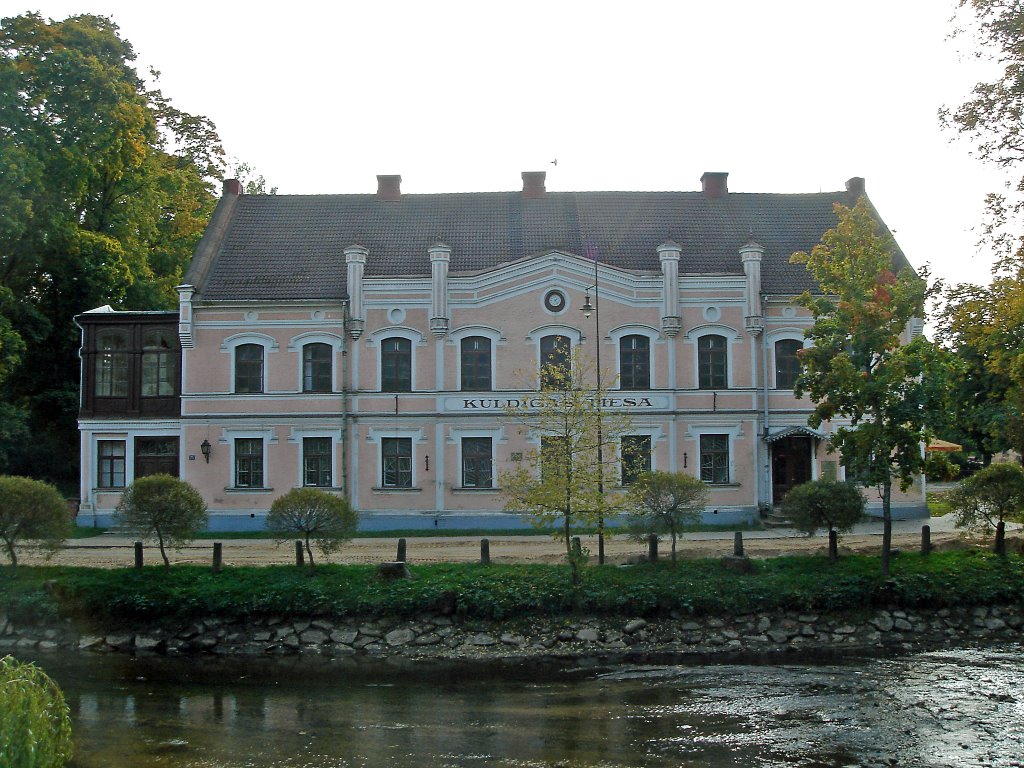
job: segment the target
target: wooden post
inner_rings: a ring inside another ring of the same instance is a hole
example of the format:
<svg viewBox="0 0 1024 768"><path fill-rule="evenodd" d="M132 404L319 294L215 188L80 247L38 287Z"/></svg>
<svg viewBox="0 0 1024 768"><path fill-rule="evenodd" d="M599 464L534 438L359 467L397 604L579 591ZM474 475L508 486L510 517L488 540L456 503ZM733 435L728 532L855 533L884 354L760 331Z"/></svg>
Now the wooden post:
<svg viewBox="0 0 1024 768"><path fill-rule="evenodd" d="M407 553L407 543L405 538L399 538L397 545L397 554L396 561L401 562L406 562L407 560L406 551Z"/></svg>
<svg viewBox="0 0 1024 768"><path fill-rule="evenodd" d="M739 557L743 557L744 555L743 539L741 530L734 533L734 556Z"/></svg>
<svg viewBox="0 0 1024 768"><path fill-rule="evenodd" d="M295 540L295 556L296 566L300 568L304 566L304 559L303 544L301 540Z"/></svg>
<svg viewBox="0 0 1024 768"><path fill-rule="evenodd" d="M995 553L1000 556L1005 556L1006 552L1005 539L1005 523L1000 520L996 527L995 544Z"/></svg>
<svg viewBox="0 0 1024 768"><path fill-rule="evenodd" d="M480 560L482 565L490 565L490 560L489 539L483 537L480 542L481 550Z"/></svg>
<svg viewBox="0 0 1024 768"><path fill-rule="evenodd" d="M581 540L579 536L571 538L571 544L573 553L577 556L582 556L582 551Z"/></svg>
<svg viewBox="0 0 1024 768"><path fill-rule="evenodd" d="M838 533L833 529L829 529L828 545L829 557L830 561L836 561L838 557Z"/></svg>
<svg viewBox="0 0 1024 768"><path fill-rule="evenodd" d="M134 550L135 568L140 569L143 567L143 542L137 540L134 544Z"/></svg>
<svg viewBox="0 0 1024 768"><path fill-rule="evenodd" d="M658 547L658 536L655 534L649 534L648 539L648 562L657 562L659 556Z"/></svg>
<svg viewBox="0 0 1024 768"><path fill-rule="evenodd" d="M222 568L222 542L214 542L213 547L213 560L212 569L214 573L219 573Z"/></svg>
<svg viewBox="0 0 1024 768"><path fill-rule="evenodd" d="M921 532L921 555L929 555L932 549L930 534L930 525L923 525Z"/></svg>

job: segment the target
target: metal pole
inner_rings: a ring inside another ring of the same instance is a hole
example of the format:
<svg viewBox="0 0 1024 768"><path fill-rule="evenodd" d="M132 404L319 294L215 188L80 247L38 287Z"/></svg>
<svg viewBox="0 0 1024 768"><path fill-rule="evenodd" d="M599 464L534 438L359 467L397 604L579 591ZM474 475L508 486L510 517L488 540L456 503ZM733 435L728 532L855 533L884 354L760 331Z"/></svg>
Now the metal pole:
<svg viewBox="0 0 1024 768"><path fill-rule="evenodd" d="M598 280L598 260L595 252L594 258L595 322L596 360L596 389L598 424L597 435L598 439L597 452L597 459L599 467L598 486L598 565L605 565L605 547L603 506L604 500L603 469L603 421L601 383L600 302Z"/></svg>

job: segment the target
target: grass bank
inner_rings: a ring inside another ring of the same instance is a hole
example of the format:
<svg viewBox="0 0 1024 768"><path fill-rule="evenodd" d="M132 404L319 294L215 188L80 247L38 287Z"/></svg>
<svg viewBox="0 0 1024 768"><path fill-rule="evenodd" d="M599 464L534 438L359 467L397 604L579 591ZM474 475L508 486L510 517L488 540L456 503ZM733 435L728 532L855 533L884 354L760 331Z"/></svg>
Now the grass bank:
<svg viewBox="0 0 1024 768"><path fill-rule="evenodd" d="M646 616L675 611L692 616L794 610L807 612L866 609L880 605L913 608L1019 603L1024 595L1024 557L1000 557L977 550L926 555L904 554L893 560L891 580L880 581L878 557L849 556L832 565L824 558L802 556L753 561L751 574L726 570L718 560L686 561L674 569L667 563L622 567L588 567L580 587L571 588L567 566L450 564L412 566L413 581L384 582L376 579L373 565L324 565L312 577L290 566L230 568L218 574L198 565L119 570L59 567L24 567L0 571L0 609L16 622L43 621L62 616L106 626L128 623L215 617L233 619L280 614L342 616L412 616L446 605L468 618L499 619L578 614Z"/></svg>

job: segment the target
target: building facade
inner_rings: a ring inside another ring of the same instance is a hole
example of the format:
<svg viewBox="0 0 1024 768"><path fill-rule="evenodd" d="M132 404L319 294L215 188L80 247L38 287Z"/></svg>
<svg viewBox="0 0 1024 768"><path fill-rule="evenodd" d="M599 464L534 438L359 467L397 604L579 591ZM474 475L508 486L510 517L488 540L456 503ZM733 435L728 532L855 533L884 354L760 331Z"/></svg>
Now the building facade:
<svg viewBox="0 0 1024 768"><path fill-rule="evenodd" d="M83 332L81 525L106 525L126 483L153 471L171 471L193 484L208 502L212 528L260 527L272 500L295 486L316 486L348 497L366 529L453 527L514 527L526 523L504 504L499 475L538 447L538 440L508 416L509 405L528 407L541 390L542 361L556 358L600 360L608 410L628 412L632 427L620 440L650 468L690 472L712 486L707 521L729 524L755 519L801 481L844 474L837 456L828 452L827 432L807 427L811 403L794 398L792 390L809 315L792 300L815 286L803 266L790 264L790 253L811 248L835 222L833 203L853 204L864 191L863 179L852 178L841 192L800 195L731 193L724 173L706 173L699 192L547 192L543 173L525 173L519 192L403 195L398 176L379 176L376 195L245 196L231 179L179 290L179 312L130 313L104 308L78 316ZM924 484L918 483L894 501L894 516L925 516ZM634 470L627 465L619 482L629 485ZM580 312L588 300L597 312Z"/></svg>

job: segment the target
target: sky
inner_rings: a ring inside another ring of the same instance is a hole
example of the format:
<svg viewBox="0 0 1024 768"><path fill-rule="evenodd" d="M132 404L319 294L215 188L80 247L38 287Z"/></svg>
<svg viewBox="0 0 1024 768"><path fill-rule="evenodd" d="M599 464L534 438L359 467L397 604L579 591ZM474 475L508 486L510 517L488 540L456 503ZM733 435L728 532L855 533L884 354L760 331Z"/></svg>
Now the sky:
<svg viewBox="0 0 1024 768"><path fill-rule="evenodd" d="M986 282L991 258L975 244L986 192L1000 189L1004 177L971 156L971 146L940 127L937 110L963 102L972 85L996 71L971 55L971 38L950 40L957 0L694 0L617 2L554 0L508 3L398 0L270 3L119 0L0 0L0 17L35 11L50 19L86 12L112 17L138 54L139 71L160 70L159 86L178 108L212 119L230 156L251 166L282 194L376 192L376 174L401 174L403 193L519 190L521 170L546 170L548 191L621 190L697 190L704 171L728 171L730 192L813 192L843 189L848 177L864 176L869 196L912 263L949 282Z"/></svg>

